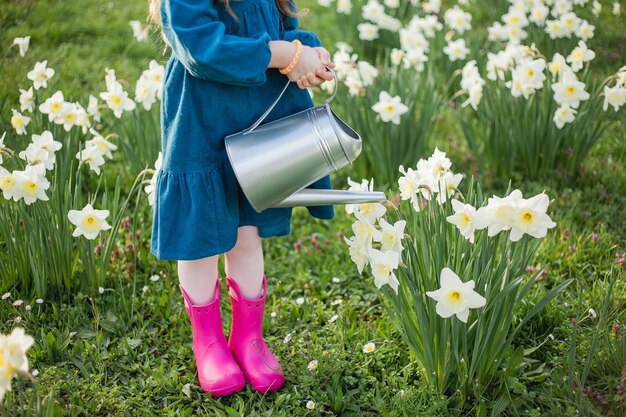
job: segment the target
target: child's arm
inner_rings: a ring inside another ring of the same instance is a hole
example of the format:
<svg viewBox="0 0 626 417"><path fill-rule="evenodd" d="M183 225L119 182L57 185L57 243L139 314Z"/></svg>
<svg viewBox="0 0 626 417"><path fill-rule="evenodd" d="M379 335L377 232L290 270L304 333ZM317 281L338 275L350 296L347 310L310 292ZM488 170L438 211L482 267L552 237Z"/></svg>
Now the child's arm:
<svg viewBox="0 0 626 417"><path fill-rule="evenodd" d="M294 44L284 41L271 41L270 35L263 31L250 38L240 37L226 34L224 24L218 20L217 12L214 6L214 0L163 0L162 11L163 31L171 46L174 54L193 76L236 85L248 86L264 84L266 80L266 71L268 67L283 67L288 65L293 55Z"/></svg>

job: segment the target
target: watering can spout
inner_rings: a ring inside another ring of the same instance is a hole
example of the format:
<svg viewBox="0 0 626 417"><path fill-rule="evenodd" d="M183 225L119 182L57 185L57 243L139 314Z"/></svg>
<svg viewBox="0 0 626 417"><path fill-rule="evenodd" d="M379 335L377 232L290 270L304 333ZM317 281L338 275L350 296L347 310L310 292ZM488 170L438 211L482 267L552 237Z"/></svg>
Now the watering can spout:
<svg viewBox="0 0 626 417"><path fill-rule="evenodd" d="M275 208L303 206L317 206L341 204L355 204L379 202L381 203L387 200L384 192L355 191L341 190L303 189L286 198L286 199L272 206Z"/></svg>

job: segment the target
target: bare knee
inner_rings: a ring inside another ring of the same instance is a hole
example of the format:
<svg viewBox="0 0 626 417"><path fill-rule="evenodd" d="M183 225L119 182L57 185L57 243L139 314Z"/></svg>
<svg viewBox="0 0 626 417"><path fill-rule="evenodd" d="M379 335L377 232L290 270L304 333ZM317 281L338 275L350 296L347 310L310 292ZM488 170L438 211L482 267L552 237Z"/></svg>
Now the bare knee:
<svg viewBox="0 0 626 417"><path fill-rule="evenodd" d="M227 257L229 254L246 253L253 253L257 251L261 250L261 239L258 232L258 228L254 226L243 226L238 229L238 236L237 241L235 245L226 255Z"/></svg>

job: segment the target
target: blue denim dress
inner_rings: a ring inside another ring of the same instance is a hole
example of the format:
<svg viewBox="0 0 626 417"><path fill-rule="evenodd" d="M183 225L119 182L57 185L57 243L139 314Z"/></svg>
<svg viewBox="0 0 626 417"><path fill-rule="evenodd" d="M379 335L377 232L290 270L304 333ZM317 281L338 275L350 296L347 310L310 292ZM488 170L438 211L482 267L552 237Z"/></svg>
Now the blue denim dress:
<svg viewBox="0 0 626 417"><path fill-rule="evenodd" d="M289 234L291 214L290 208L268 209L258 213L252 208L239 187L225 151L224 137L245 129L255 122L277 97L288 79L276 69L267 69L271 56L269 45L270 40L300 40L305 46L320 46L320 41L313 33L299 30L297 18L282 16L273 0L256 0L230 1L230 6L238 18L239 23L230 15L219 0L162 0L161 11L164 34L171 46L172 55L166 66L161 111L163 164L158 174L151 244L151 251L158 259L193 260L227 252L236 244L238 226L256 225L262 238ZM313 106L309 93L292 83L276 106L263 122L267 123ZM333 206L309 207L310 214L318 218L329 219L334 215ZM312 188L331 188L330 179L326 177L313 184Z"/></svg>

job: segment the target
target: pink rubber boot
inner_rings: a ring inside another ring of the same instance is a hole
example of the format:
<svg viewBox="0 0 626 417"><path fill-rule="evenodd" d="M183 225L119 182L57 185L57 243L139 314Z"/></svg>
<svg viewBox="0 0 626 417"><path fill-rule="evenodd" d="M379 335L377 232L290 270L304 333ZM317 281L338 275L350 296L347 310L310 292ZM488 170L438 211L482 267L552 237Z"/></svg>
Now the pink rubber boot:
<svg viewBox="0 0 626 417"><path fill-rule="evenodd" d="M285 382L284 373L279 363L266 344L262 335L262 325L267 289L266 280L263 276L263 288L261 297L253 300L244 298L241 293L236 283L232 278L228 277L227 282L232 310L232 325L228 343L230 350L252 388L262 393L275 391L281 388Z"/></svg>
<svg viewBox="0 0 626 417"><path fill-rule="evenodd" d="M246 382L243 374L228 348L223 331L220 310L220 285L219 278L216 284L215 297L210 303L203 306L193 305L191 301L181 285L179 287L184 299L185 307L191 323L193 338L193 349L198 372L198 378L202 389L216 396L225 396L242 390L245 386Z"/></svg>

